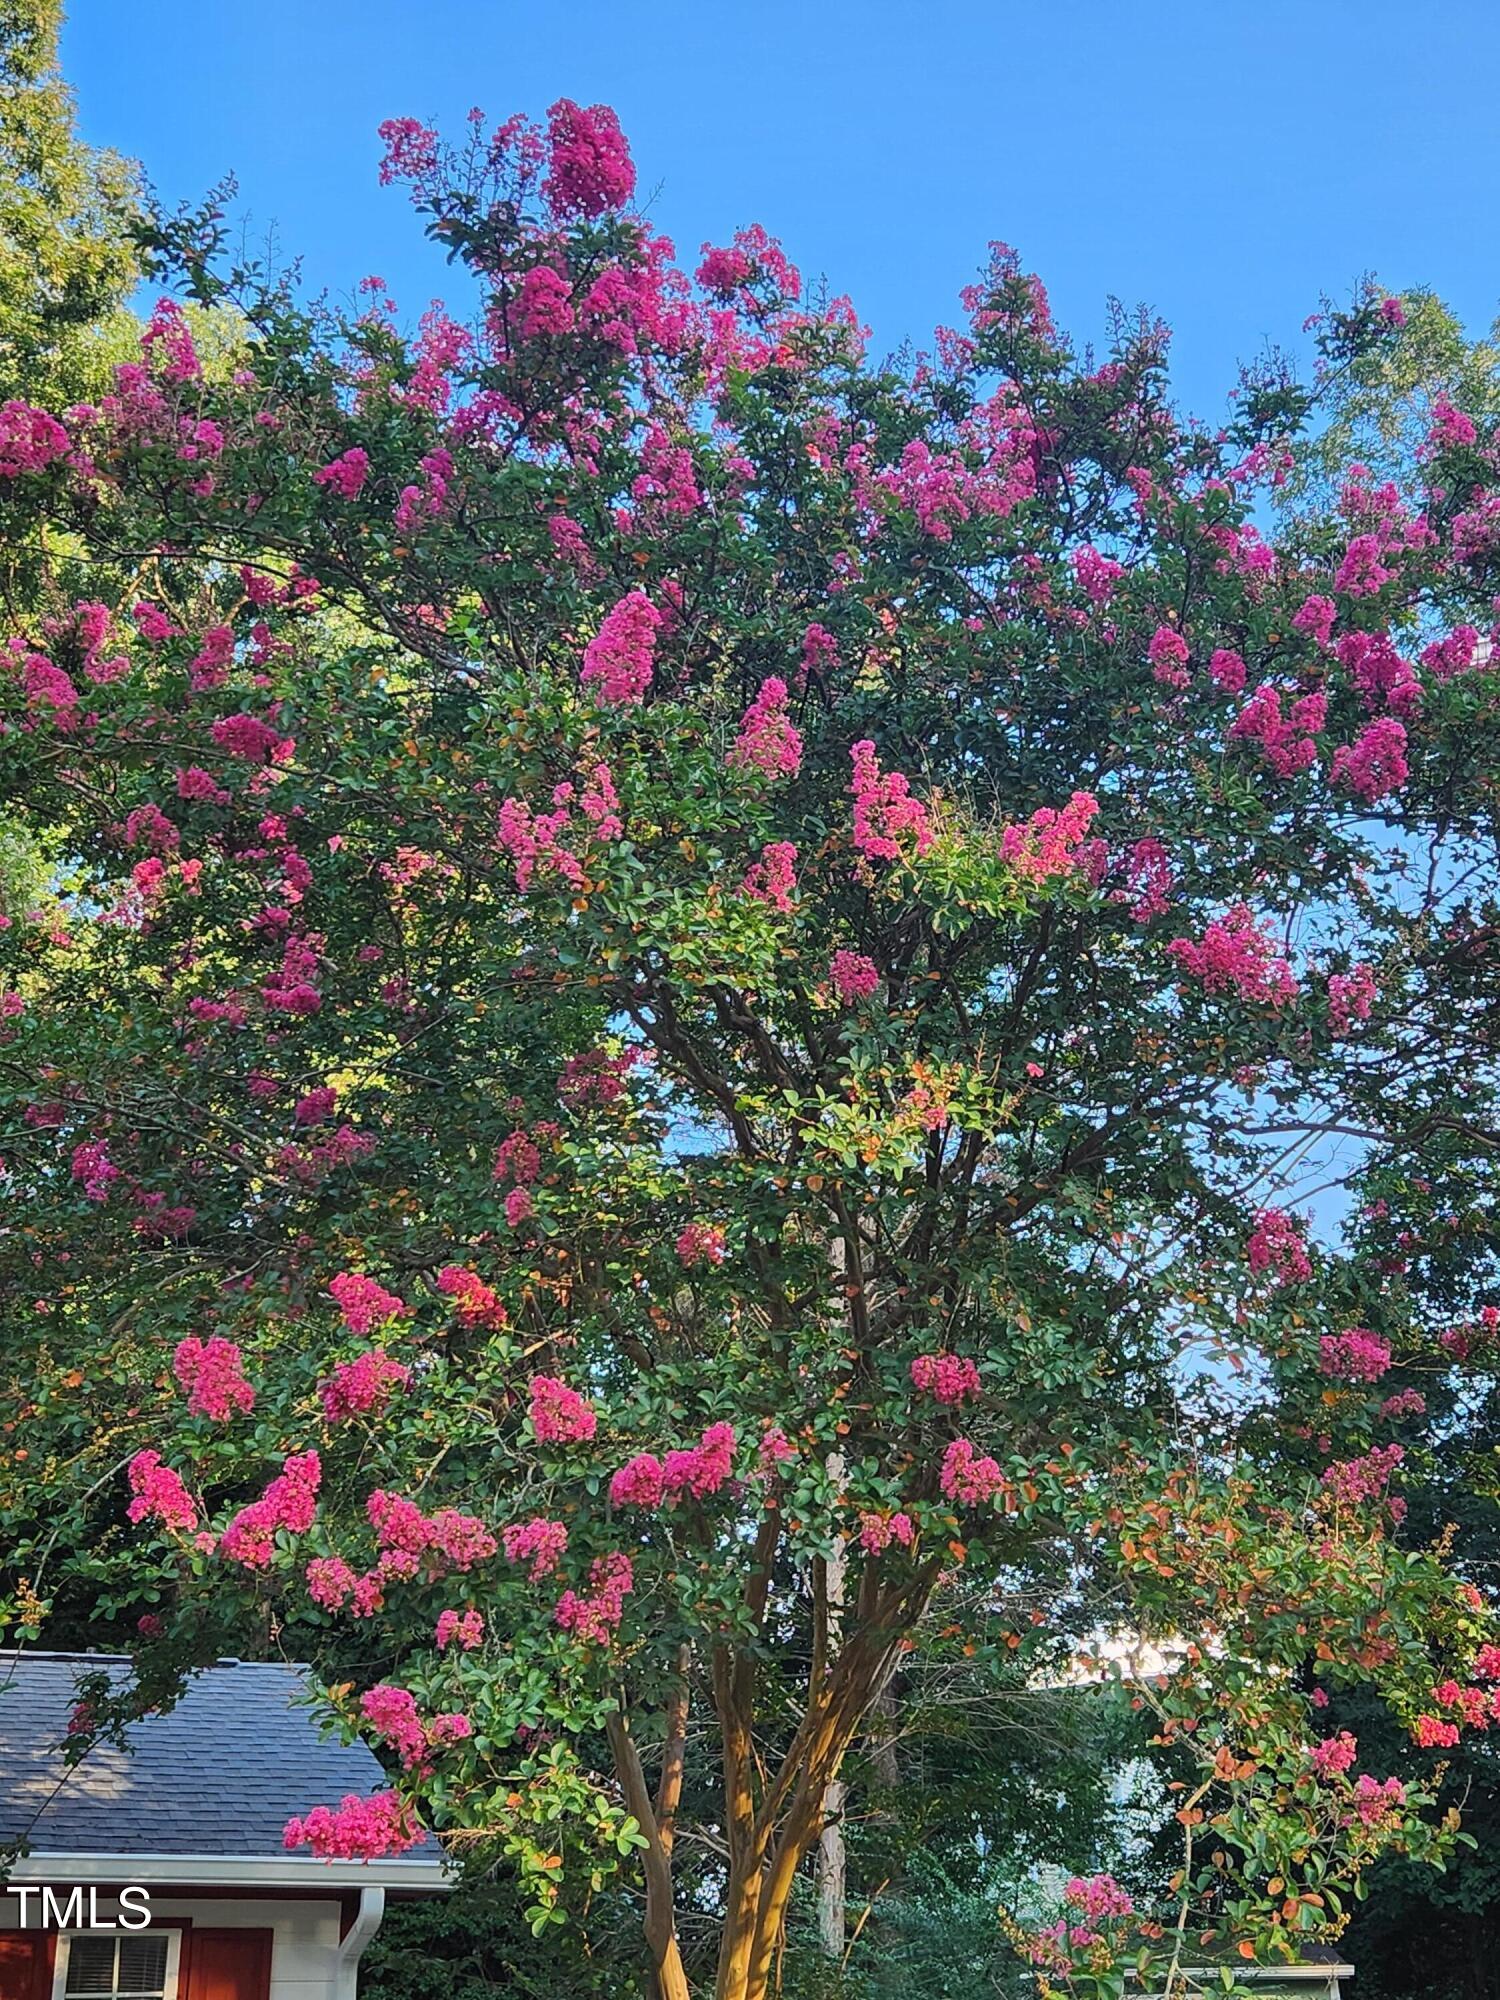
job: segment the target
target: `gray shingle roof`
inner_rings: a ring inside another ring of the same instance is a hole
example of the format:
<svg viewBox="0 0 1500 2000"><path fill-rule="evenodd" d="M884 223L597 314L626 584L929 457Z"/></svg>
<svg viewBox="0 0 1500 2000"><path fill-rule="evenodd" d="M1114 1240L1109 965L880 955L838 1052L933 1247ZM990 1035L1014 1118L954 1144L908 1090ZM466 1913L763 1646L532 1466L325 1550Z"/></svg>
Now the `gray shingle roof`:
<svg viewBox="0 0 1500 2000"><path fill-rule="evenodd" d="M321 1737L311 1709L292 1705L306 1691L303 1670L291 1665L223 1662L196 1675L176 1708L129 1726L130 1753L101 1742L70 1772L59 1752L81 1674L103 1670L124 1678L128 1663L104 1656L0 1652L0 1846L24 1838L33 1854L174 1855L284 1858L283 1831L288 1819L352 1793L367 1794L386 1783L376 1759L363 1745L346 1746Z"/></svg>

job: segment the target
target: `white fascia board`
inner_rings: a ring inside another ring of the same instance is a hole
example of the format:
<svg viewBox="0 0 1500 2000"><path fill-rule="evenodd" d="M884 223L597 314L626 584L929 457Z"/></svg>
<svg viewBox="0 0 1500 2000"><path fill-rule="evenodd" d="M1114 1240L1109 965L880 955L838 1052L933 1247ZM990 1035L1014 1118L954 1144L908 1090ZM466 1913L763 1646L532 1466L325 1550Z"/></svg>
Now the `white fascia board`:
<svg viewBox="0 0 1500 2000"><path fill-rule="evenodd" d="M163 1854L32 1853L19 1858L9 1871L9 1883L123 1883L157 1886L269 1887L307 1889L369 1886L390 1889L444 1890L454 1886L441 1860L405 1862L360 1861Z"/></svg>

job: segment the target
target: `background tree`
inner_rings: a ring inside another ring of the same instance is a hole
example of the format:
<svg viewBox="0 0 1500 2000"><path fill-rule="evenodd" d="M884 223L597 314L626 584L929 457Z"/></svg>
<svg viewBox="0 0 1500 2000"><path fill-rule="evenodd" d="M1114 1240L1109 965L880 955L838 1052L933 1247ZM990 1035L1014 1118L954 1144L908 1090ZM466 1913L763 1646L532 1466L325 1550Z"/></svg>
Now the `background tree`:
<svg viewBox="0 0 1500 2000"><path fill-rule="evenodd" d="M127 300L141 273L131 230L143 213L137 169L114 154L83 145L76 135L73 99L58 70L58 38L63 12L61 0L6 0L0 11L0 399L22 396L60 405L106 386L109 336L122 333Z"/></svg>

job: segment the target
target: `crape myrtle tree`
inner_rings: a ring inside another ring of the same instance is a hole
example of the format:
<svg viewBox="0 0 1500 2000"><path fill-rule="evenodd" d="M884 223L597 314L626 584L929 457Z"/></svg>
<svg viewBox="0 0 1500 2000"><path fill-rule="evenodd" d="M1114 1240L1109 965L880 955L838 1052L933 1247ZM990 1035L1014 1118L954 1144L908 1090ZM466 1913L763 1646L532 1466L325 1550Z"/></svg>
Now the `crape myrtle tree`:
<svg viewBox="0 0 1500 2000"><path fill-rule="evenodd" d="M1323 1416L1381 1346L1431 1337L1385 1299L1379 1251L1321 1248L1277 1187L1300 1151L1342 1139L1402 1172L1435 1146L1488 1146L1483 1051L1454 1027L1447 938L1494 920L1495 681L1487 663L1500 508L1490 435L1451 403L1433 409L1420 507L1352 471L1333 506L1271 540L1255 523L1314 403L1268 371L1217 436L1172 416L1159 326L1120 317L1103 363L1073 353L1015 255L998 247L953 329L910 369L871 367L847 304L814 298L762 230L706 251L691 280L631 201L635 172L612 114L565 103L448 149L415 121L388 126L386 165L479 289L472 324L433 310L407 340L378 282L340 319L227 259L214 210L160 228L165 300L97 405L0 412L0 532L43 556L51 601L11 632L0 673L3 779L58 858L32 904L0 929L7 1430L0 1508L22 1640L88 1610L140 1655L134 1690L84 1693L77 1748L232 1640L314 1660L334 1716L380 1749L392 1782L372 1799L309 1800L286 1839L319 1855L380 1855L435 1832L473 1867L516 1871L540 1932L600 1890L636 1896L660 1995L763 1996L845 1761L906 1661L991 1645L1043 1662L1114 1629L1181 1642L1181 1666L1133 1691L1173 1767L1177 1866L1159 1903L1080 1875L1056 1924L1013 1935L1055 1991L1118 1993L1127 1971L1281 1957L1337 1930L1373 1861L1452 1849L1438 1747L1402 1782L1321 1735L1321 1695L1368 1680L1419 1742L1442 1744L1450 1680L1477 1727L1499 1664L1480 1593L1401 1529L1401 1444L1380 1414L1344 1450ZM1401 306L1371 293L1322 330L1328 371L1401 338ZM244 315L244 363L224 380L201 367L181 300ZM1246 1416L1224 1387L1234 1365L1260 1386Z"/></svg>

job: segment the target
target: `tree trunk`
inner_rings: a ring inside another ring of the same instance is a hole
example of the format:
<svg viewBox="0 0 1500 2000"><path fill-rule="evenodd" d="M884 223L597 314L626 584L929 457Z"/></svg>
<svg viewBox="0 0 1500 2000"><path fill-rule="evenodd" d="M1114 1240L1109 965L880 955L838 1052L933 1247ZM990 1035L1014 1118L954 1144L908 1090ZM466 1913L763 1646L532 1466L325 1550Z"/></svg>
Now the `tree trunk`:
<svg viewBox="0 0 1500 2000"><path fill-rule="evenodd" d="M822 1800L822 1827L819 1835L815 1873L817 1925L821 1949L827 1957L841 1962L845 1951L847 1890L847 1851L842 1817L848 1790L841 1776L830 1778ZM847 1559L842 1542L822 1565L823 1656L830 1662L841 1648L846 1591ZM827 1463L830 1480L837 1490L843 1490L845 1467L842 1455L831 1455Z"/></svg>
<svg viewBox="0 0 1500 2000"><path fill-rule="evenodd" d="M845 1950L847 1893L847 1855L842 1820L847 1788L842 1778L835 1778L828 1784L823 1801L824 1825L819 1839L816 1868L816 1900L818 1929L821 1948L829 1959L841 1961Z"/></svg>
<svg viewBox="0 0 1500 2000"><path fill-rule="evenodd" d="M607 1732L626 1802L647 1840L643 1863L646 1885L645 1936L652 1958L659 2000L692 2000L675 1932L674 1896L670 1860L671 1839L670 1830L665 1841L624 1712L609 1718ZM669 1778L664 1770L664 1791ZM671 1764L669 1743L668 1770Z"/></svg>

